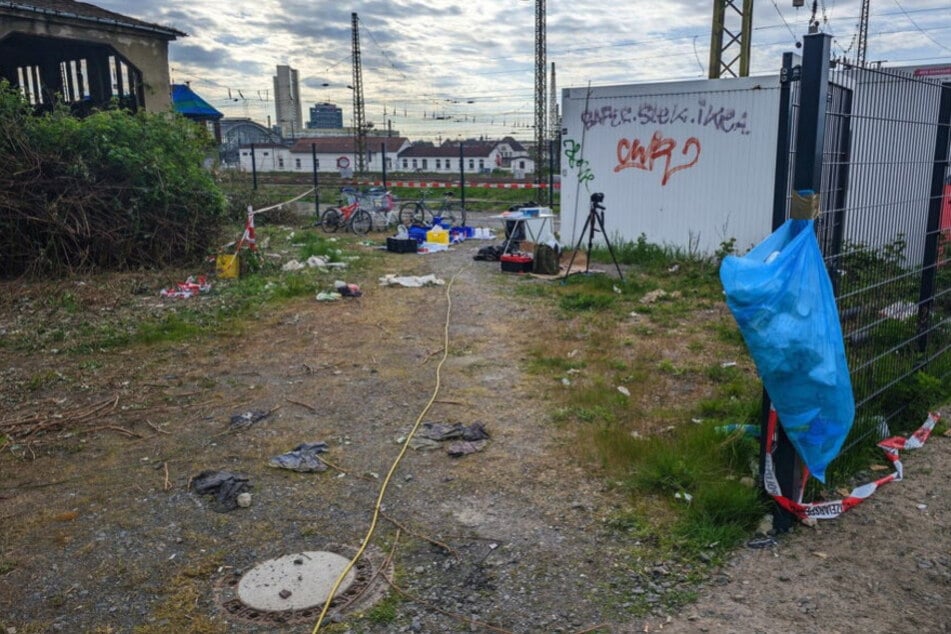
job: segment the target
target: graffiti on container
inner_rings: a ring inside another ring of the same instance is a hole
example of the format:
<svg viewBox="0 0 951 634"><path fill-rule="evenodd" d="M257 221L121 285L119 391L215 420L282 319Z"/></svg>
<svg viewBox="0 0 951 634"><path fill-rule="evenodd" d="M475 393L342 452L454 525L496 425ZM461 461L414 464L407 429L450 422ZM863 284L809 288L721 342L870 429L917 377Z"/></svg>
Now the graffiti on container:
<svg viewBox="0 0 951 634"><path fill-rule="evenodd" d="M625 125L662 125L679 124L694 125L715 130L726 134L737 133L744 135L750 134L749 123L749 115L747 111L739 112L736 109L708 102L706 98L699 98L696 106L686 106L678 104L662 105L652 102L644 102L637 105L618 107L611 105L584 111L581 116L584 127L588 130L596 126L619 127Z"/></svg>
<svg viewBox="0 0 951 634"><path fill-rule="evenodd" d="M590 166L590 162L581 156L582 145L571 139L567 139L563 141L565 156L571 169L577 169L579 183L585 184L586 188L588 182L594 180L594 175Z"/></svg>
<svg viewBox="0 0 951 634"><path fill-rule="evenodd" d="M623 137L618 140L616 149L617 159L617 164L614 168L615 173L630 168L653 172L656 165L662 164L663 170L661 185L665 187L670 178L674 173L694 166L699 160L701 152L701 142L695 137L688 137L681 146L679 154L684 158L674 165L674 155L679 143L673 138L665 137L659 129L652 136L649 144L645 145L637 138L628 139Z"/></svg>

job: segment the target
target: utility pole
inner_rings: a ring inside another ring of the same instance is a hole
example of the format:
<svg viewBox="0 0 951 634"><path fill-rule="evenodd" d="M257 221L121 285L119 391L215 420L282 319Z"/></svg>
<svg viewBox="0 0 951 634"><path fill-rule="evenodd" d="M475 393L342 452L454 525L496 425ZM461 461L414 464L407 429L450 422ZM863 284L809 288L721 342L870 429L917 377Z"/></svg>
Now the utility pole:
<svg viewBox="0 0 951 634"><path fill-rule="evenodd" d="M724 76L741 77L749 76L753 4L753 0L714 0L714 4L708 75L711 80Z"/></svg>
<svg viewBox="0 0 951 634"><path fill-rule="evenodd" d="M362 72L358 20L358 16L355 11L352 15L352 28L353 108L356 164L357 172L361 174L365 172L366 144L366 134L365 107L362 78Z"/></svg>
<svg viewBox="0 0 951 634"><path fill-rule="evenodd" d="M860 15L857 40L858 38L857 55L857 66L864 67L866 63L867 43L869 12L869 8L870 0L863 0Z"/></svg>
<svg viewBox="0 0 951 634"><path fill-rule="evenodd" d="M534 158L535 166L534 172L536 185L542 183L541 171L544 164L546 128L546 75L547 71L546 56L546 0L536 0L535 7L535 138Z"/></svg>
<svg viewBox="0 0 951 634"><path fill-rule="evenodd" d="M551 82L549 98L548 120L549 132L549 138L554 139L558 137L560 133L560 118L558 104L556 82L556 69L555 62L551 62Z"/></svg>

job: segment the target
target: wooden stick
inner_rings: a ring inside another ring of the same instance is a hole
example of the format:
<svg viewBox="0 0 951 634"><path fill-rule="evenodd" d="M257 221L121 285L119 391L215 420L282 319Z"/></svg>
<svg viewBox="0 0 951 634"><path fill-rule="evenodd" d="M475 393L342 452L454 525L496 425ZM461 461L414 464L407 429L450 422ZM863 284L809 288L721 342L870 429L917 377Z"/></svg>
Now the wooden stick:
<svg viewBox="0 0 951 634"><path fill-rule="evenodd" d="M166 491L170 490L172 487L169 477L168 463L164 461L163 465L164 471L164 477L163 490Z"/></svg>
<svg viewBox="0 0 951 634"><path fill-rule="evenodd" d="M381 510L380 512L381 516L392 523L399 528L414 536L437 546L445 550L459 559L459 553L455 549L448 545L423 535L410 529L398 521Z"/></svg>
<svg viewBox="0 0 951 634"><path fill-rule="evenodd" d="M312 406L307 404L290 398L285 398L289 402L303 407L315 414L317 413L317 409Z"/></svg>
<svg viewBox="0 0 951 634"><path fill-rule="evenodd" d="M146 419L146 423L154 430L159 433L167 434L171 433L167 431L162 429L151 422L150 420Z"/></svg>

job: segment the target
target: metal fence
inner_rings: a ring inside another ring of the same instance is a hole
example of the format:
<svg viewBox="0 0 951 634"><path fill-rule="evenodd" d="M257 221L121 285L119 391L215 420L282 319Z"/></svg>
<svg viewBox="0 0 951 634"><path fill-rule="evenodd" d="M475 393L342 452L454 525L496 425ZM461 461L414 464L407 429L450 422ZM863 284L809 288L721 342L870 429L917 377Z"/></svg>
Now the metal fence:
<svg viewBox="0 0 951 634"><path fill-rule="evenodd" d="M811 54L807 49L801 62L791 54L784 56L773 222L776 227L790 215L790 193L805 183L820 193L821 215L816 223L817 236L835 289L856 403L856 420L843 452L876 439L887 424L892 431L914 428L923 421L915 418L938 396L951 371L951 180L949 169L949 130L951 126L951 83L941 84L905 71L862 68L828 61L828 51L817 39L829 37L816 33Z"/></svg>

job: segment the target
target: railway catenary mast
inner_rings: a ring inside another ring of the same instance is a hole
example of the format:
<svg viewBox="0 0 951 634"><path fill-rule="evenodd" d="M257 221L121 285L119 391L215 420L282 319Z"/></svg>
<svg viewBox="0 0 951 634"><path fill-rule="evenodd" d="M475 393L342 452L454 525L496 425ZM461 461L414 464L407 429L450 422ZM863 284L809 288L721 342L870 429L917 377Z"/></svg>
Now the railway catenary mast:
<svg viewBox="0 0 951 634"><path fill-rule="evenodd" d="M358 14L354 12L352 16L352 66L353 110L355 146L354 150L355 154L357 173L364 173L366 169L365 163L367 140L364 93L363 88L358 19Z"/></svg>

